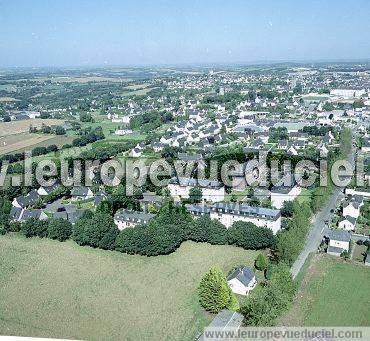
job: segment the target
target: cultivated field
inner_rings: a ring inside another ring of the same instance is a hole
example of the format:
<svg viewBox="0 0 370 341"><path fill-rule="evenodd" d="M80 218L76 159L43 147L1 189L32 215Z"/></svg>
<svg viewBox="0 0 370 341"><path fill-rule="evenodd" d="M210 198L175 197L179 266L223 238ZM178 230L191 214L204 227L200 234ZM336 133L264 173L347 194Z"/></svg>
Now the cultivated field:
<svg viewBox="0 0 370 341"><path fill-rule="evenodd" d="M61 135L61 136L42 134L30 134L29 131L30 126L36 127L40 127L43 125L41 124L50 125L64 124L64 120L48 119L36 119L32 120L28 120L8 122L4 122L0 123L0 155L18 152L22 152L26 150L30 150L36 147L48 146L54 144L60 147L67 143L71 143L73 139L71 136L67 136Z"/></svg>
<svg viewBox="0 0 370 341"><path fill-rule="evenodd" d="M59 125L64 123L65 121L64 120L52 119L29 119L31 120L26 120L6 122L1 122L0 125L0 137L6 136L13 135L25 132L28 132L31 125L34 127L38 128L42 126L42 124L49 125Z"/></svg>
<svg viewBox="0 0 370 341"><path fill-rule="evenodd" d="M186 242L174 253L165 256L151 257L128 255L78 246L72 241L62 243L46 239L27 239L18 235L6 235L0 237L0 334L4 334L67 338L91 339L148 340L192 340L199 331L210 321L211 317L203 312L197 300L196 289L202 275L213 265L220 265L225 272L242 263L251 265L257 253L230 246L215 246Z"/></svg>
<svg viewBox="0 0 370 341"><path fill-rule="evenodd" d="M370 326L370 268L358 263L347 263L341 259L326 255L317 255L311 258L310 263L304 271L306 272L303 279L295 302L291 310L280 320L279 324L289 326Z"/></svg>

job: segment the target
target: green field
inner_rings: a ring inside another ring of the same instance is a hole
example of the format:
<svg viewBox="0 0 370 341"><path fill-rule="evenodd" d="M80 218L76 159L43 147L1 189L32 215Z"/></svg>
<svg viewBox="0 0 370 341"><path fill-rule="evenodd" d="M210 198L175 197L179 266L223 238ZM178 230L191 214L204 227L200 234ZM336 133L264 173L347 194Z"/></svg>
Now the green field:
<svg viewBox="0 0 370 341"><path fill-rule="evenodd" d="M311 257L310 264L302 271L305 271L304 277L300 282L300 288L296 299L292 308L286 315L281 318L279 324L290 326L370 326L370 269L362 264L346 262L333 256L322 255Z"/></svg>
<svg viewBox="0 0 370 341"><path fill-rule="evenodd" d="M220 265L225 273L241 263L252 265L257 253L230 246L215 246L186 242L175 252L167 256L149 257L130 255L78 246L72 241L62 243L47 239L34 238L30 239L14 234L0 235L0 335L21 335L45 337L91 339L162 340L191 340L211 320L211 316L205 314L198 302L196 289L202 275L213 265Z"/></svg>

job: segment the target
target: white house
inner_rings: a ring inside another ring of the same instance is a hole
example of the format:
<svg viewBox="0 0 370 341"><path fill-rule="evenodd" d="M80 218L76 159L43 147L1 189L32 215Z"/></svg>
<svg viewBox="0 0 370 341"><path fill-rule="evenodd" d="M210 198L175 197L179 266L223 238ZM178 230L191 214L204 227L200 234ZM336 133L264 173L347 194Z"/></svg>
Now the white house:
<svg viewBox="0 0 370 341"><path fill-rule="evenodd" d="M355 230L356 222L356 218L347 215L347 216L344 217L339 221L338 226L341 229L349 231L353 231Z"/></svg>
<svg viewBox="0 0 370 341"><path fill-rule="evenodd" d="M293 201L301 192L301 187L296 184L292 186L275 186L271 188L271 200L272 206L280 210L283 206L284 202L289 201Z"/></svg>
<svg viewBox="0 0 370 341"><path fill-rule="evenodd" d="M353 217L357 219L359 217L360 213L360 209L363 204L363 197L361 196L355 195L350 198L350 199L345 201L343 205L343 216L349 216Z"/></svg>
<svg viewBox="0 0 370 341"><path fill-rule="evenodd" d="M280 210L259 207L255 207L249 206L245 204L240 204L220 202L212 205L211 207L210 218L218 220L228 228L231 227L234 222L239 221L250 222L260 227L265 227L271 229L275 235L281 228L281 215Z"/></svg>
<svg viewBox="0 0 370 341"><path fill-rule="evenodd" d="M225 196L225 187L221 182L217 181L206 180L190 178L179 177L175 177L169 180L168 188L172 197L173 197L175 201L179 201L183 198L189 198L190 189L196 187L200 188L202 191L202 200L209 202L216 202L223 201Z"/></svg>
<svg viewBox="0 0 370 341"><path fill-rule="evenodd" d="M340 256L343 251L348 251L349 249L349 245L351 237L351 233L345 230L330 230L328 235L329 241L327 252L329 254L337 256Z"/></svg>
<svg viewBox="0 0 370 341"><path fill-rule="evenodd" d="M234 270L227 278L228 284L233 293L245 296L249 294L249 292L255 288L257 284L257 281L254 273L250 268L245 266L241 266Z"/></svg>
<svg viewBox="0 0 370 341"><path fill-rule="evenodd" d="M116 213L114 217L114 221L120 231L127 228L134 227L141 224L145 224L155 217L155 215L150 213L146 213L137 211L124 209L119 209Z"/></svg>
<svg viewBox="0 0 370 341"><path fill-rule="evenodd" d="M77 187L73 187L71 191L71 196L73 201L81 200L85 200L92 199L94 195L90 188L89 187L79 186L75 186Z"/></svg>

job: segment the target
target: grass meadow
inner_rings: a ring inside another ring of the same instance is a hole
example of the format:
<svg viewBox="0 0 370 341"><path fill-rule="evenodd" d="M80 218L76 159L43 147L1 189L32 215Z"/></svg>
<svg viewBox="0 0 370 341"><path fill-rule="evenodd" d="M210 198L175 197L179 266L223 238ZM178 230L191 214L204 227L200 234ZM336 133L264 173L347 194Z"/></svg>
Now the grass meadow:
<svg viewBox="0 0 370 341"><path fill-rule="evenodd" d="M131 255L79 246L71 241L63 243L47 239L32 238L28 239L17 234L0 235L0 334L40 337L71 338L100 340L104 339L147 340L192 340L212 318L199 306L196 289L202 276L211 265L218 265L224 270L225 274L235 266L246 263L252 266L257 253L230 246L216 246L186 242L175 252L169 255L154 257Z"/></svg>
<svg viewBox="0 0 370 341"><path fill-rule="evenodd" d="M316 255L309 258L309 263L303 269L304 273L300 281L300 288L296 299L291 310L284 316L280 320L279 324L289 326L369 326L370 316L370 268L364 265L353 262L347 262L334 256L324 255Z"/></svg>

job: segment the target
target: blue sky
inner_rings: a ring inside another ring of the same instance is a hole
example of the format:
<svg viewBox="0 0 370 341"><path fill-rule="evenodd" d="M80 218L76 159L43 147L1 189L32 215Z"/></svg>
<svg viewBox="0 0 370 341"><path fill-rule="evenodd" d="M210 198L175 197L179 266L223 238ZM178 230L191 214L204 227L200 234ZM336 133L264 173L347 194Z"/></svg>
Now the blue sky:
<svg viewBox="0 0 370 341"><path fill-rule="evenodd" d="M0 67L19 66L73 66L174 64L195 63L235 63L283 60L370 59L370 0L295 0L257 1L251 0L175 1L154 0L150 1L78 0L0 0Z"/></svg>

